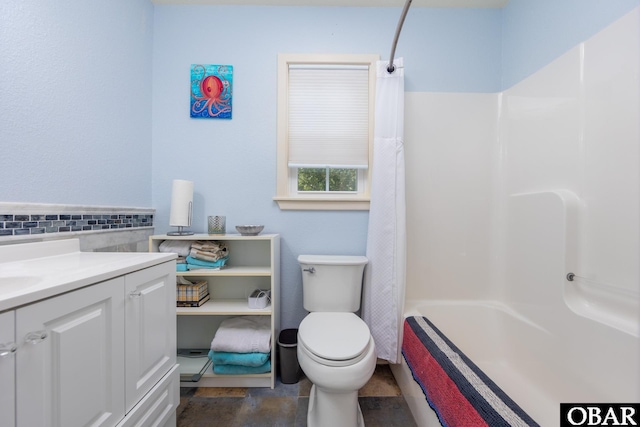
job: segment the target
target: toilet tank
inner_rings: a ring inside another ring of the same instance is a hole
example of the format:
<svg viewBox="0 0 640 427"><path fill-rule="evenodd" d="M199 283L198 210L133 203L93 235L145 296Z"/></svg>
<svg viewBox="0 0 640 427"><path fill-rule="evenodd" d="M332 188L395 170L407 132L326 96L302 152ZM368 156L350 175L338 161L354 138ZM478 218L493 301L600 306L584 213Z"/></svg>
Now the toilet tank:
<svg viewBox="0 0 640 427"><path fill-rule="evenodd" d="M310 312L356 312L360 307L363 273L365 266L369 260L363 256L315 255L301 255L297 258L302 271L303 289L303 307Z"/></svg>

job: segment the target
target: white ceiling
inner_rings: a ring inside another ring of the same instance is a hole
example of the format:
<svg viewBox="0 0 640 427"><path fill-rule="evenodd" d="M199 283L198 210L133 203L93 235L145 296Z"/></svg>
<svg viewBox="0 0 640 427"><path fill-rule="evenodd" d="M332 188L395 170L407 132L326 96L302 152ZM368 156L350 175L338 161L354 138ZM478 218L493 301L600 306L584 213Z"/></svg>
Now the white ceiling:
<svg viewBox="0 0 640 427"><path fill-rule="evenodd" d="M334 6L357 7L402 7L406 0L151 0L156 4L174 4L223 5L249 5L272 6ZM410 7L435 7L440 8L453 7L457 8L461 7L470 8L501 8L505 6L509 0L413 0Z"/></svg>

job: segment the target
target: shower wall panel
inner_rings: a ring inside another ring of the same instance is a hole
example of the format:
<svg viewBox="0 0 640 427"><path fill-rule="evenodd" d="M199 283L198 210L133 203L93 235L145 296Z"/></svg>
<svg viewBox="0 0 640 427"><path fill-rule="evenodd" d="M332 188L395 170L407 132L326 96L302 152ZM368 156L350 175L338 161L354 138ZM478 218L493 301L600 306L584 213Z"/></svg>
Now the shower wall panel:
<svg viewBox="0 0 640 427"><path fill-rule="evenodd" d="M522 298L517 297L517 274L507 273L510 238L507 231L509 198L512 194L562 191L569 191L580 200L576 221L576 274L587 278L595 286L611 286L638 299L640 278L640 91L639 83L640 45L640 7L626 15L540 70L504 92L493 94L467 94L407 92L405 114L408 246L407 271L407 299L499 299L522 303Z"/></svg>
<svg viewBox="0 0 640 427"><path fill-rule="evenodd" d="M405 115L407 216L407 298L468 299L486 298L491 293L490 278L491 259L487 246L491 240L493 160L497 138L497 94L417 93L406 93Z"/></svg>
<svg viewBox="0 0 640 427"><path fill-rule="evenodd" d="M610 286L639 297L640 223L640 172L640 90L639 81L640 47L640 7L628 14L533 75L503 93L500 135L506 146L503 198L512 194L565 189L575 193L582 202L577 217L579 234L576 274L587 278L595 287ZM506 282L504 286L509 289L513 284Z"/></svg>

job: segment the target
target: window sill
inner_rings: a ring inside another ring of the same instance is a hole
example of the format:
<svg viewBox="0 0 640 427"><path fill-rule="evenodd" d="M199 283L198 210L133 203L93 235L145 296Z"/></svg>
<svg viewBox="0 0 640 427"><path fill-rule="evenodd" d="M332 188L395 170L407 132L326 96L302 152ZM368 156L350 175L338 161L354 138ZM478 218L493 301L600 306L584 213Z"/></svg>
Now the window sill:
<svg viewBox="0 0 640 427"><path fill-rule="evenodd" d="M359 198L346 198L338 199L316 198L304 198L282 197L276 197L272 198L277 202L281 210L369 210L370 203L369 199Z"/></svg>

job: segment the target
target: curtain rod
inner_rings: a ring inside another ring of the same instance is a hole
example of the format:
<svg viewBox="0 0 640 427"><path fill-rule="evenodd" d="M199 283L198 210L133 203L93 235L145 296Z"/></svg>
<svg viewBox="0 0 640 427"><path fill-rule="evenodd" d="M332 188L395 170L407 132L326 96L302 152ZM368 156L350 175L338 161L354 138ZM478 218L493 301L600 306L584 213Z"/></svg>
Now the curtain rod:
<svg viewBox="0 0 640 427"><path fill-rule="evenodd" d="M395 70L395 67L393 63L396 48L400 33L405 19L412 1L413 0L406 0L403 10L398 23L395 35L392 46L389 65L387 68L388 73L392 74Z"/></svg>

